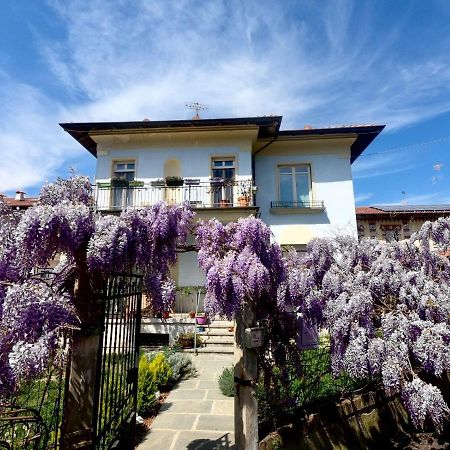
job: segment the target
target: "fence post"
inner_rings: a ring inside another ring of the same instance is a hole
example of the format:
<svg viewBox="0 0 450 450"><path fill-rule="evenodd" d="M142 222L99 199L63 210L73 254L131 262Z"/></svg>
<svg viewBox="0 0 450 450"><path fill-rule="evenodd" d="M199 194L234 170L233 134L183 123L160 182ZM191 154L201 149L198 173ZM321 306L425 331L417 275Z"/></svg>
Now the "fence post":
<svg viewBox="0 0 450 450"><path fill-rule="evenodd" d="M102 304L96 297L93 287L96 283L90 277L85 267L81 266L76 284L74 295L74 303L81 322L81 330L74 332L72 346L68 385L65 399L61 431L61 449L92 449L93 441L95 396L98 349L99 351L103 314Z"/></svg>
<svg viewBox="0 0 450 450"><path fill-rule="evenodd" d="M257 380L257 354L255 349L245 347L245 328L250 328L254 326L254 315L249 301L245 301L240 312L236 317L236 325L234 357L235 395L234 399L235 435L236 448L239 450L257 450L258 446L258 406L255 391L255 384Z"/></svg>

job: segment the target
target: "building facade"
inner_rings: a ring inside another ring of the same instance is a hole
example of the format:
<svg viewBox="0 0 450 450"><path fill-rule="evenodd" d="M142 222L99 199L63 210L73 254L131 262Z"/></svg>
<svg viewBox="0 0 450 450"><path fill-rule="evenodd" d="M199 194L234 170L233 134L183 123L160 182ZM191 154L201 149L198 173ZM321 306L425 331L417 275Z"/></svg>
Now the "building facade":
<svg viewBox="0 0 450 450"><path fill-rule="evenodd" d="M362 206L356 208L356 214L358 234L358 239L367 238L373 238L391 242L409 239L413 233L418 231L426 221L434 221L441 217L446 217L450 216L450 205L388 205L384 206Z"/></svg>
<svg viewBox="0 0 450 450"><path fill-rule="evenodd" d="M95 190L97 209L104 213L116 213L127 207L148 206L162 200L171 203L189 202L199 219L216 218L224 223L255 214L269 225L277 242L301 250L312 237L332 236L338 233L357 235L351 165L385 126L351 126L319 129L310 127L299 130L280 130L282 116L259 117L227 119L213 119L100 123L66 123L60 125L97 159ZM195 253L181 254L173 275L178 286L195 286L204 284L204 275L199 271Z"/></svg>

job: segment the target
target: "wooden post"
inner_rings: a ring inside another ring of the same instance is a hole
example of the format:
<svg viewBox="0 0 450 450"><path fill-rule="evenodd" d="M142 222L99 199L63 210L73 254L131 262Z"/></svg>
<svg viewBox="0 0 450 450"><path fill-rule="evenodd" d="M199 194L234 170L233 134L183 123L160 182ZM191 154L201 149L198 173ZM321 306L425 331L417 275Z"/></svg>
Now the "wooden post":
<svg viewBox="0 0 450 450"><path fill-rule="evenodd" d="M255 391L255 384L258 376L257 365L257 354L255 349L249 348L245 348L245 328L250 328L254 326L254 315L249 302L245 302L242 308L242 313L237 315L236 320L235 346L234 355L235 363L234 367L235 385L235 395L234 399L235 409L234 413L235 421L235 440L237 450L257 450L258 446L258 406Z"/></svg>

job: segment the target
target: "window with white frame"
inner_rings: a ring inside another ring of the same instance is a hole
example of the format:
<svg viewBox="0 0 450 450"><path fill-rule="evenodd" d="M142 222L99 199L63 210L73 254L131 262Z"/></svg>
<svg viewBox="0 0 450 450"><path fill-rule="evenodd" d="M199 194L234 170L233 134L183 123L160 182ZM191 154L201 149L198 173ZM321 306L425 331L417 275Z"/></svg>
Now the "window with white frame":
<svg viewBox="0 0 450 450"><path fill-rule="evenodd" d="M113 168L113 177L118 179L122 179L128 181L134 181L135 175L135 161L121 161L119 162L115 162Z"/></svg>
<svg viewBox="0 0 450 450"><path fill-rule="evenodd" d="M306 164L299 165L278 165L278 201L288 204L307 203L311 202L311 173L310 166Z"/></svg>
<svg viewBox="0 0 450 450"><path fill-rule="evenodd" d="M234 158L230 157L231 158L212 158L212 178L221 178L225 180L229 180L235 176L235 162Z"/></svg>
<svg viewBox="0 0 450 450"><path fill-rule="evenodd" d="M213 205L217 205L223 202L230 203L232 204L234 199L233 182L235 175L235 168L236 170L235 159L232 157L220 157L212 158L211 162L212 176L213 179L221 179L223 182L222 186L219 186L212 190L213 195L212 201Z"/></svg>

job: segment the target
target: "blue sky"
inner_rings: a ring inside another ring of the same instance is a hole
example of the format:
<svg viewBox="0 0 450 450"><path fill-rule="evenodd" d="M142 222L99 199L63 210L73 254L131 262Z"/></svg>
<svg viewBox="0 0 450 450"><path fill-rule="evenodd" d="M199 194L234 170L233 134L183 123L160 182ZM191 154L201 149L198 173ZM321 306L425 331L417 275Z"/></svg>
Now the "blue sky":
<svg viewBox="0 0 450 450"><path fill-rule="evenodd" d="M68 174L69 166L92 177L95 166L94 158L58 127L59 122L190 118L193 113L184 106L186 102L197 101L209 105L204 118L283 114L283 129L301 128L308 123L316 127L368 123L387 124L386 128L353 167L357 204L406 203L413 204L450 203L450 9L448 0L371 1L298 1L110 0L16 0L2 4L0 27L0 192L12 192L20 188L33 195L42 183Z"/></svg>

